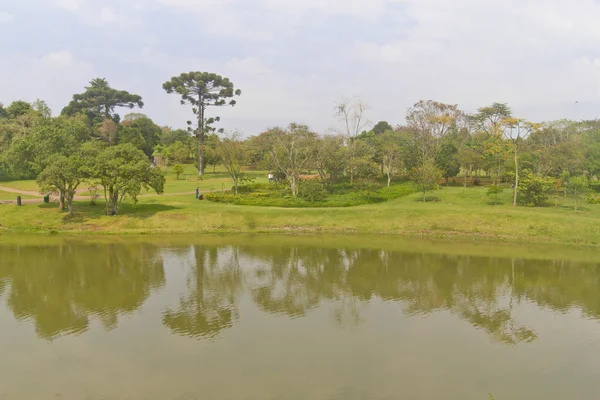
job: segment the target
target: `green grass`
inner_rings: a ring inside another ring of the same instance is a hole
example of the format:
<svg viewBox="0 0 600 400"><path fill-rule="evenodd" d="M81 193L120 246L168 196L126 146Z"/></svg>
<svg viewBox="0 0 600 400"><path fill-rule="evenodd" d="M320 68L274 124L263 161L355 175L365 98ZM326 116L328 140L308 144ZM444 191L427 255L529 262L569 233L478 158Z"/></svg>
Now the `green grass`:
<svg viewBox="0 0 600 400"><path fill-rule="evenodd" d="M102 203L94 207L83 202L75 205L76 215L72 218L56 209L56 205L26 205L20 208L12 205L0 205L0 223L5 231L18 232L55 232L96 234L101 233L130 234L213 233L217 232L290 233L337 233L394 234L440 238L464 238L477 241L484 240L513 242L578 244L596 246L600 245L600 205L584 204L579 211L574 211L572 199L560 198L561 206L536 208L521 207L513 208L510 204L511 191L506 191L499 196L500 205L490 205L485 188L463 188L449 187L428 194L434 201L423 203L419 193L383 203L344 208L287 208L239 206L195 200L193 196L177 196L143 197L138 204L124 204L119 217L106 217Z"/></svg>
<svg viewBox="0 0 600 400"><path fill-rule="evenodd" d="M196 168L192 165L184 165L184 172L178 180L176 174L172 172L172 167L166 167L166 175L165 194L194 193L197 186L202 192L230 190L232 186L232 180L224 167L218 166L214 172L212 166L207 167L205 176L203 180L198 179ZM39 188L35 180L25 180L23 181L18 181L0 182L0 186L21 190L30 191L38 193ZM254 182L263 183L268 181L266 171L248 171L245 173L250 177L254 178ZM78 196L90 196L89 187L91 186L89 182L85 182L79 186ZM141 194L152 194L155 192L151 191L145 191Z"/></svg>
<svg viewBox="0 0 600 400"><path fill-rule="evenodd" d="M0 192L0 200L16 200L17 196L21 196L22 199L28 199L41 198L39 197L32 196L28 195L25 195L1 191Z"/></svg>

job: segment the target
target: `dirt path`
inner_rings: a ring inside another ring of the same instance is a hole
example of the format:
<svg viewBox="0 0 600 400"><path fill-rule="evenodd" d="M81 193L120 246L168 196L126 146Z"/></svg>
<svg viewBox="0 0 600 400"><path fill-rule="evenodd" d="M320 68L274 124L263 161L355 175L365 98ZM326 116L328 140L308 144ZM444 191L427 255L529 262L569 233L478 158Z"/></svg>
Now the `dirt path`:
<svg viewBox="0 0 600 400"><path fill-rule="evenodd" d="M11 188L2 186L0 186L0 191L11 193L26 195L38 197L44 197L38 192L32 191L28 191Z"/></svg>

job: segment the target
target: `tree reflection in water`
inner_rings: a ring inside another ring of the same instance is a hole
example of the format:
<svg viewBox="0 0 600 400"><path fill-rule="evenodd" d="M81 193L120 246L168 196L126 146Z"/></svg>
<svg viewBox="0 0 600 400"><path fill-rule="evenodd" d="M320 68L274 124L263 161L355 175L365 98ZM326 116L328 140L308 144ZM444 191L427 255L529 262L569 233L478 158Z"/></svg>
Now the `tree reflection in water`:
<svg viewBox="0 0 600 400"><path fill-rule="evenodd" d="M372 249L264 246L197 246L193 248L193 266L189 271L186 286L176 306L164 308L161 322L174 333L195 338L215 338L242 319L239 309L241 299L246 298L262 312L293 318L300 318L325 305L330 306L332 322L344 326L360 324L370 316L363 310L367 304L389 302L401 304L406 316L448 312L484 332L495 341L511 345L535 340L538 336L530 327L515 318L515 308L526 303L563 313L575 307L591 318L600 318L600 266L594 264L384 251ZM40 338L51 340L64 334L77 334L88 330L91 316L99 319L106 330L116 328L119 317L137 311L150 295L166 283L162 255L176 255L180 249L168 249L146 244L124 245L97 245L66 242L58 247L5 246L0 249L0 297L18 320L32 321Z"/></svg>
<svg viewBox="0 0 600 400"><path fill-rule="evenodd" d="M406 315L425 315L442 311L449 312L488 334L493 340L509 345L536 340L537 336L533 330L515 320L514 307L524 301L559 310L580 307L588 314L598 317L600 285L598 266L559 262L428 254L404 253L364 249L328 249L308 247L264 247L244 246L220 248L196 246L195 251L197 259L189 294L183 297L179 309L165 311L164 323L177 333L195 337L214 337L240 319L237 301L246 290L258 308L264 312L296 318L303 317L326 302L333 304L332 319L339 324L358 324L366 318L360 314L361 306L375 300L403 303ZM240 268L240 259L244 261L244 268Z"/></svg>
<svg viewBox="0 0 600 400"><path fill-rule="evenodd" d="M7 306L18 320L32 321L40 338L52 340L62 335L83 333L88 329L91 317L98 318L106 330L116 328L119 316L132 313L139 309L152 292L165 284L163 265L156 246L148 245L123 246L119 245L89 245L65 243L59 246L42 247L30 246L24 247L4 246L0 252L0 288L5 294Z"/></svg>

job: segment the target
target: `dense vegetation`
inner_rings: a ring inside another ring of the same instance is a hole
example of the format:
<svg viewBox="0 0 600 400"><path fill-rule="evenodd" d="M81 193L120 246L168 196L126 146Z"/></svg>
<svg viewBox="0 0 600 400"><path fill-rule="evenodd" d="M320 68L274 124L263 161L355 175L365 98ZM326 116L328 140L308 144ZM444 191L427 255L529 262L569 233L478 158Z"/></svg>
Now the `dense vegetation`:
<svg viewBox="0 0 600 400"><path fill-rule="evenodd" d="M558 205L561 198L572 195L577 210L582 202L597 203L599 199L589 191L600 186L600 121L561 121L534 123L514 116L507 104L495 103L469 114L452 105L431 101L420 101L407 111L405 123L393 126L383 120L372 126L368 121L369 107L358 98L341 100L335 109L341 128L335 133L318 134L305 125L293 123L286 127L275 127L253 136L244 137L238 132L223 132L214 127L220 118L207 115L208 106L235 106L233 97L241 94L228 79L212 73L190 72L172 78L163 85L166 92L180 95L182 104L190 104L197 121L196 125L190 121L186 130L159 126L143 113L129 113L122 118L116 111L120 108L144 107L141 96L112 88L105 79L95 79L63 109L60 116L54 117L45 102L14 101L6 107L0 105L0 181L36 179L43 193L56 193L61 207L72 211L73 200L82 182L98 186L106 201L106 213L115 216L123 199L137 200L138 194L150 188L163 193L167 167L180 178L186 164L195 163L201 181L207 167L223 166L231 178L231 191L208 194L206 198L214 202L248 205L266 205L286 207L338 207L381 202L419 191L423 202L437 198L426 193L442 185L487 185L492 206L497 204L499 194L509 190L512 204L530 206ZM269 183L256 183L248 168L272 173Z"/></svg>

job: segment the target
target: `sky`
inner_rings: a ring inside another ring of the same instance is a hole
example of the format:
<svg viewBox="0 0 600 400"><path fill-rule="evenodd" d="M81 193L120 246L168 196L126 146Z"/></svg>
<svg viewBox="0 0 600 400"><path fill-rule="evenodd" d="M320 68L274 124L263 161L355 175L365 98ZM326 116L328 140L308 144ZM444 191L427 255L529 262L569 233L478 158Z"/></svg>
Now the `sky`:
<svg viewBox="0 0 600 400"><path fill-rule="evenodd" d="M136 0L0 0L0 102L46 100L55 115L95 77L105 77L113 87L143 96L145 106L142 111L159 124L182 129L193 116L189 107L180 105L178 97L163 91L162 83L185 71L208 71L229 77L242 92L236 106L210 110L211 116L221 115L220 127L229 130L237 129L249 135L292 122L304 123L320 133L339 127L333 109L341 97L358 96L369 105L368 118L374 123L383 119L394 125L404 122L406 109L419 100L434 100L457 105L468 113L494 102L508 102L516 116L537 122L567 118L578 120L600 117L600 2L590 0Z"/></svg>

